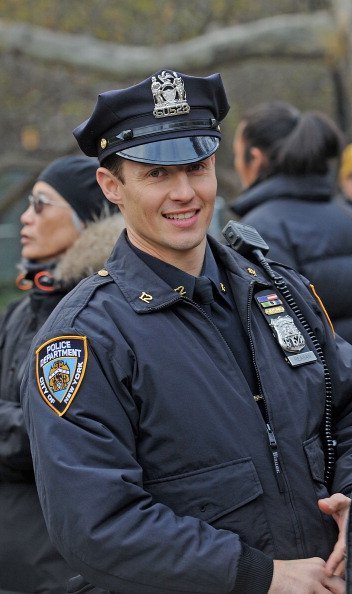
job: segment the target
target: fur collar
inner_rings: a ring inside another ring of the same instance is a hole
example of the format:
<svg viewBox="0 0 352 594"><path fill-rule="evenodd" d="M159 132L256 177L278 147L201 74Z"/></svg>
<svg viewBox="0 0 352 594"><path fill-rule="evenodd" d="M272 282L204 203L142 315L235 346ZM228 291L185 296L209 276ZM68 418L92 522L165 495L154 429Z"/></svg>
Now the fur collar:
<svg viewBox="0 0 352 594"><path fill-rule="evenodd" d="M103 267L107 259L121 232L125 228L123 216L118 212L112 216L106 217L90 223L85 227L77 241L65 253L60 259L54 271L54 278L60 284L66 286L72 286L76 284L85 277L96 272Z"/></svg>

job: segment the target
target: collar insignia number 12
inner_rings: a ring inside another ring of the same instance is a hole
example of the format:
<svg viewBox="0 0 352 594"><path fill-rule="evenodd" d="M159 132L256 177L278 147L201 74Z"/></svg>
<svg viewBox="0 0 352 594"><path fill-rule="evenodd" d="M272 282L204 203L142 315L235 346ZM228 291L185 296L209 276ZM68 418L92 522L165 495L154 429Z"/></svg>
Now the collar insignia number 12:
<svg viewBox="0 0 352 594"><path fill-rule="evenodd" d="M178 76L176 72L162 71L157 77L153 76L151 87L155 105L153 112L154 118L160 118L185 114L190 113L190 107L186 100L186 94L182 78Z"/></svg>
<svg viewBox="0 0 352 594"><path fill-rule="evenodd" d="M186 291L184 286L182 285L181 285L177 287L173 290L179 293L182 297L186 296Z"/></svg>
<svg viewBox="0 0 352 594"><path fill-rule="evenodd" d="M284 352L286 361L292 366L295 367L316 361L318 357L307 346L304 336L297 327L292 317L286 312L284 304L281 298L274 292L268 292L268 290L258 292L255 296L255 300L279 345Z"/></svg>
<svg viewBox="0 0 352 594"><path fill-rule="evenodd" d="M149 294L143 291L139 297L141 300L147 303L151 302L153 298L152 295Z"/></svg>
<svg viewBox="0 0 352 594"><path fill-rule="evenodd" d="M37 383L40 394L44 401L61 417L68 409L77 393L85 374L88 355L87 346L87 339L83 336L61 336L52 339L46 342L39 347L36 352L36 371Z"/></svg>

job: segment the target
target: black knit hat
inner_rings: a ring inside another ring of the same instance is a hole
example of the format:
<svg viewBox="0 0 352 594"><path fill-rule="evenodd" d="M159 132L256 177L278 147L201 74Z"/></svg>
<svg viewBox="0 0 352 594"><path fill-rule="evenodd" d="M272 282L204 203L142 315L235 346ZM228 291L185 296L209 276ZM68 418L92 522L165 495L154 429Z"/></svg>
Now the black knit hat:
<svg viewBox="0 0 352 594"><path fill-rule="evenodd" d="M99 95L95 108L90 118L75 129L73 133L81 149L86 155L98 157L101 164L110 154L116 154L128 159L140 162L167 165L190 163L202 160L215 152L219 145L220 137L220 123L227 114L229 107L220 74L216 74L206 77L193 77L170 70L161 70L142 82L131 87L105 92Z"/></svg>
<svg viewBox="0 0 352 594"><path fill-rule="evenodd" d="M99 218L105 213L117 211L117 208L109 203L96 180L96 171L99 166L98 159L82 156L66 156L55 160L46 167L38 176L37 181L44 181L54 188L70 205L76 212L80 220L84 222L94 220Z"/></svg>

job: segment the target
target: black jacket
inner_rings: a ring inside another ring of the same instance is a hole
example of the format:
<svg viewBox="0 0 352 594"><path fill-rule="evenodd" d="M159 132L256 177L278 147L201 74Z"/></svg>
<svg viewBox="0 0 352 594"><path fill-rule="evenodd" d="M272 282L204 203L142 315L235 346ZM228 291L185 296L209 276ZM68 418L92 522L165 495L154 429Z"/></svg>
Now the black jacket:
<svg viewBox="0 0 352 594"><path fill-rule="evenodd" d="M34 335L62 297L63 292L45 293L36 290L9 308L4 317L1 329L0 374L0 481L0 568L0 588L22 592L65 592L65 582L73 574L67 564L50 544L36 491L28 438L24 425L22 411L19 401L19 389L29 348Z"/></svg>
<svg viewBox="0 0 352 594"><path fill-rule="evenodd" d="M103 264L122 225L120 215L89 225L76 243L63 257L54 271L56 289L52 292L44 291L34 287L23 298L9 306L1 319L0 332L0 590L48 594L60 594L66 591L67 579L75 574L50 543L36 490L28 437L25 429L22 411L19 400L20 386L31 342L33 337L62 298L76 282ZM89 249L93 241L95 250Z"/></svg>
<svg viewBox="0 0 352 594"><path fill-rule="evenodd" d="M240 217L242 223L254 226L269 245L268 257L293 267L308 279L315 287L329 313L336 331L345 339L352 343L352 205L341 198L333 199L331 183L327 177L315 175L300 177L276 175L251 187L230 204L230 208Z"/></svg>

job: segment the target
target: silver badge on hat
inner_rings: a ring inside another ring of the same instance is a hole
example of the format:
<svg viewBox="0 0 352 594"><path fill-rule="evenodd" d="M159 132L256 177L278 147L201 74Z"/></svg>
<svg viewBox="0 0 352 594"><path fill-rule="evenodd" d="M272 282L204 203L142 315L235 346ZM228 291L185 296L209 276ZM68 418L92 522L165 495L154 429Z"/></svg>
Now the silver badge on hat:
<svg viewBox="0 0 352 594"><path fill-rule="evenodd" d="M279 343L283 349L289 352L298 352L302 350L305 346L305 340L303 336L296 326L293 320L290 316L286 315L284 316L280 316L275 319L270 320L270 324L273 328Z"/></svg>
<svg viewBox="0 0 352 594"><path fill-rule="evenodd" d="M153 76L152 81L151 88L155 105L153 112L153 115L158 118L181 115L190 112L190 107L186 100L186 94L183 80L176 72L162 71L157 77Z"/></svg>

